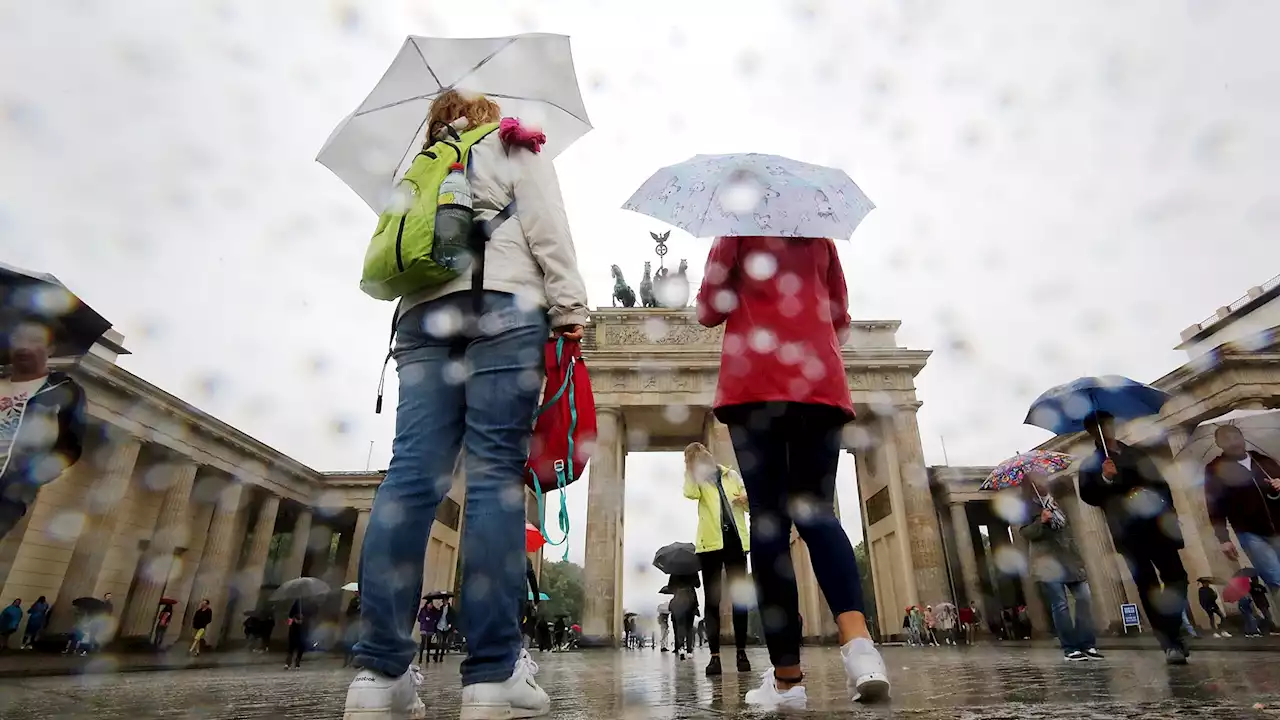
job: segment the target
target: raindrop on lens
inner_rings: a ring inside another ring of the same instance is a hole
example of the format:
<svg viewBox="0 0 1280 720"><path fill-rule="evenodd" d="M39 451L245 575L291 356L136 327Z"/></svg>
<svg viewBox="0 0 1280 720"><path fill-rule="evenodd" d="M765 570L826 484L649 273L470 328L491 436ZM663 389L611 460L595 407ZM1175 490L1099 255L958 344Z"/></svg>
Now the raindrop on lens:
<svg viewBox="0 0 1280 720"><path fill-rule="evenodd" d="M765 252L757 252L749 254L744 263L746 272L750 277L756 280L761 281L770 279L775 275L778 266L777 261L773 254Z"/></svg>

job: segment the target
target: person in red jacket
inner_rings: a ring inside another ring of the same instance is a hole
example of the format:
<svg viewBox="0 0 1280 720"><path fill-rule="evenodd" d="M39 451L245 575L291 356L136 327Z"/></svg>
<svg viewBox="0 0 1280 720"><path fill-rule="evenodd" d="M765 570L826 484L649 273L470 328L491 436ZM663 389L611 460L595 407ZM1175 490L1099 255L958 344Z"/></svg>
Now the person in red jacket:
<svg viewBox="0 0 1280 720"><path fill-rule="evenodd" d="M849 689L856 701L887 698L889 684L884 664L867 630L861 586L853 549L834 511L835 478L841 446L841 429L854 415L840 348L850 331L845 280L834 243L829 239L765 237L722 237L713 242L697 299L697 318L706 327L725 325L714 415L728 427L747 491L754 576L772 666L761 687L746 694L748 704L802 708L806 700L800 661L801 636L797 589L790 553L790 529L793 523L809 548L817 580L836 619Z"/></svg>

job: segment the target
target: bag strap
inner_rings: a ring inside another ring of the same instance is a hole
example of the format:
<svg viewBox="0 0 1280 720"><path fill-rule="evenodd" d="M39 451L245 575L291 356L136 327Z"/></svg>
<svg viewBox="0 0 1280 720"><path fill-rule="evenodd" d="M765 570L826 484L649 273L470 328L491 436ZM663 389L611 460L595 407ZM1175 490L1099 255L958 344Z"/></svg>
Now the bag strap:
<svg viewBox="0 0 1280 720"><path fill-rule="evenodd" d="M528 470L532 477L537 504L540 530L546 543L552 546L564 546L564 560L568 561L570 522L565 491L568 481L564 459L557 459L554 464L556 479L556 489L560 490L560 506L558 516L558 524L563 537L558 541L553 541L546 531L546 513L541 480L533 469ZM574 437L578 420L575 387L573 382L578 356L570 357L564 381L555 394L534 413L535 420L559 401L567 392L570 411L570 424L567 441L568 459L571 464L574 456ZM557 367L563 362L564 337L559 337L556 342L556 353ZM570 466L567 472L570 476L574 470Z"/></svg>

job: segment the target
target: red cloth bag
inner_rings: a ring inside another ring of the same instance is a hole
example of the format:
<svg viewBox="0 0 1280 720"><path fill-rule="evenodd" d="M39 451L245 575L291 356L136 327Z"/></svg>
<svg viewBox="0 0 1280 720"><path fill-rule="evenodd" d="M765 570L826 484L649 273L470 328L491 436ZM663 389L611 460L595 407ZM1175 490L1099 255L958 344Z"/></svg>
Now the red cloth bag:
<svg viewBox="0 0 1280 720"><path fill-rule="evenodd" d="M526 484L535 491L542 535L553 546L565 545L566 558L569 526L567 506L563 489L580 477L585 470L596 441L597 423L593 394L588 373L579 342L566 340L561 337L547 342L545 349L546 381L542 403L537 411L525 476ZM559 524L563 537L558 542L551 540L546 531L545 494L556 489L561 490Z"/></svg>

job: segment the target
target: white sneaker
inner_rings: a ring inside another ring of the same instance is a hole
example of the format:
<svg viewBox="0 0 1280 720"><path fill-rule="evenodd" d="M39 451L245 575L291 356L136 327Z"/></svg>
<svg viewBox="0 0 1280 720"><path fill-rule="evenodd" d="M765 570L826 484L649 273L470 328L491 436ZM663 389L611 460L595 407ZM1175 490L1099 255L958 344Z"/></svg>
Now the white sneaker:
<svg viewBox="0 0 1280 720"><path fill-rule="evenodd" d="M418 688L424 680L417 666L411 666L400 677L393 678L368 669L360 669L349 686L343 720L422 720L426 718L426 707L418 695Z"/></svg>
<svg viewBox="0 0 1280 720"><path fill-rule="evenodd" d="M864 638L855 638L840 648L847 679L847 688L855 702L870 702L887 699L890 693L890 685L883 660L872 641Z"/></svg>
<svg viewBox="0 0 1280 720"><path fill-rule="evenodd" d="M522 650L509 679L504 682L481 683L464 686L463 690L460 720L505 720L509 718L530 718L548 714L550 710L550 701L546 692L537 685L534 677L539 668L526 651Z"/></svg>
<svg viewBox="0 0 1280 720"><path fill-rule="evenodd" d="M1230 633L1226 631L1222 631L1221 633L1221 637L1225 638L1229 638L1233 636Z"/></svg>
<svg viewBox="0 0 1280 720"><path fill-rule="evenodd" d="M761 687L746 692L745 703L767 709L805 709L807 704L807 694L804 686L800 685L793 686L785 692L779 692L777 687L773 667L764 673Z"/></svg>

